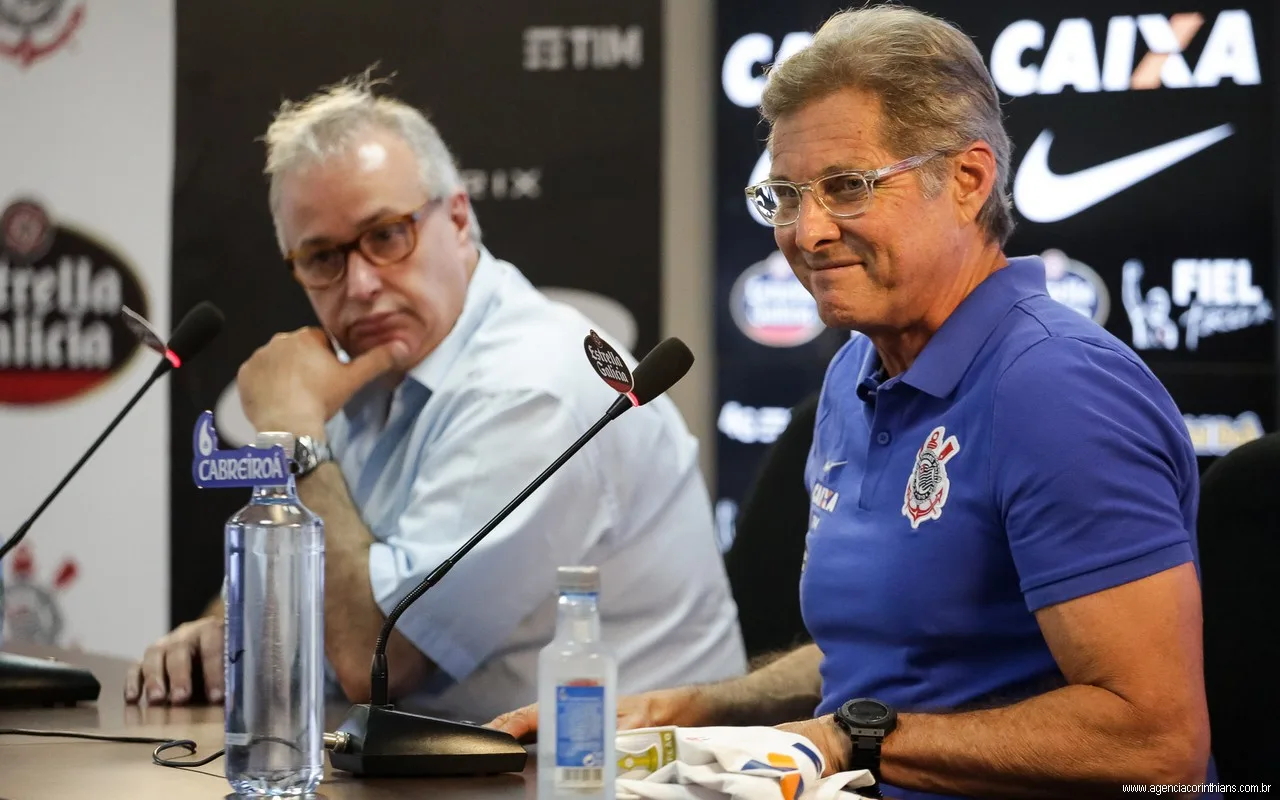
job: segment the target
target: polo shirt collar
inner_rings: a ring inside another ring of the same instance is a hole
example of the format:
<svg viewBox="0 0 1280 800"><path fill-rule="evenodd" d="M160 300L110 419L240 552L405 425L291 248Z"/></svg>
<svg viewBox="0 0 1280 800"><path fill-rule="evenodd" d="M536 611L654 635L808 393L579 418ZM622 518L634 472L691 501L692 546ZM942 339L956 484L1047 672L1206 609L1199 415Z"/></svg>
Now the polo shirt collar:
<svg viewBox="0 0 1280 800"><path fill-rule="evenodd" d="M1044 262L1037 256L1009 258L1007 265L987 277L963 300L930 339L907 371L900 376L902 382L939 399L950 395L976 358L980 350L999 324L1016 304L1036 295L1047 294ZM872 369L879 368L878 356Z"/></svg>

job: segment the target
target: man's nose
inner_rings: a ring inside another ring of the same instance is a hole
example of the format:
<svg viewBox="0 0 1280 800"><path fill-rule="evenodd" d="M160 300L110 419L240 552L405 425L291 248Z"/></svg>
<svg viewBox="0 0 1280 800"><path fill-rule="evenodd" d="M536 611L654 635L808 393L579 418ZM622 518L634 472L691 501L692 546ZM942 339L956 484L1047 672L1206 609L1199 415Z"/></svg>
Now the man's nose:
<svg viewBox="0 0 1280 800"><path fill-rule="evenodd" d="M346 271L346 294L353 299L366 300L377 295L381 287L381 278L378 267L370 262L357 248L349 253Z"/></svg>
<svg viewBox="0 0 1280 800"><path fill-rule="evenodd" d="M811 192L805 192L801 194L797 220L794 224L795 228L796 243L800 248L809 252L816 252L824 243L840 240L840 230L831 216Z"/></svg>

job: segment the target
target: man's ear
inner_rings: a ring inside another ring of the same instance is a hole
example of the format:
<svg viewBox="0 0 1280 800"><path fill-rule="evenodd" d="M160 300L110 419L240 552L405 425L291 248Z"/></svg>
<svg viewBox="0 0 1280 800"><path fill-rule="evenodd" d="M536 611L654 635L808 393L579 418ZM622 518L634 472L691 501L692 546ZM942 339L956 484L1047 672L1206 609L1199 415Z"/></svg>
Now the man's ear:
<svg viewBox="0 0 1280 800"><path fill-rule="evenodd" d="M457 232L457 243L462 244L468 244L472 241L471 219L470 212L471 208L469 196L465 191L459 190L449 197L447 201L450 219Z"/></svg>
<svg viewBox="0 0 1280 800"><path fill-rule="evenodd" d="M975 222L982 208L994 190L997 177L997 162L994 152L985 141L976 141L962 152L952 157L951 186L959 214L965 222Z"/></svg>

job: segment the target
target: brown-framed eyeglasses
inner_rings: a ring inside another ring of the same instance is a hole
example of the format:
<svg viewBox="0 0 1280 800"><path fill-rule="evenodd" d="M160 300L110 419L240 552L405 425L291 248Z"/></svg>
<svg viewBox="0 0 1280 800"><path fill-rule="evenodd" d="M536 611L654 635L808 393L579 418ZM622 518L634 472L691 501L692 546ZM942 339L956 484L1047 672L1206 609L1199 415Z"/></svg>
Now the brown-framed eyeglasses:
<svg viewBox="0 0 1280 800"><path fill-rule="evenodd" d="M384 266L399 262L410 255L416 248L420 224L432 207L441 200L436 197L409 213L381 219L362 230L358 236L344 243L309 246L286 254L285 259L298 282L310 289L325 289L341 281L345 276L351 252L358 250L367 261L376 266Z"/></svg>

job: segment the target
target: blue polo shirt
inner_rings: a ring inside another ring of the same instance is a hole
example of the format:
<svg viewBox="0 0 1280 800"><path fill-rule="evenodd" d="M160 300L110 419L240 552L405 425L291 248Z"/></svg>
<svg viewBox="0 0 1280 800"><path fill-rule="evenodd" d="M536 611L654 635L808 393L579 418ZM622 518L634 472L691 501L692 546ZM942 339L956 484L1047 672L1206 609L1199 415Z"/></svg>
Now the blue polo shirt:
<svg viewBox="0 0 1280 800"><path fill-rule="evenodd" d="M1134 352L1091 320L1048 296L1042 260L1017 257L977 286L933 336L908 370L887 380L870 339L855 335L833 359L824 381L806 473L812 508L800 597L806 626L823 652L821 716L853 697L873 696L907 712L937 712L1006 705L1066 684L1033 615L1038 610L1198 560L1194 530L1198 493L1197 461L1183 418L1168 393ZM936 796L886 786L884 794L906 800Z"/></svg>

